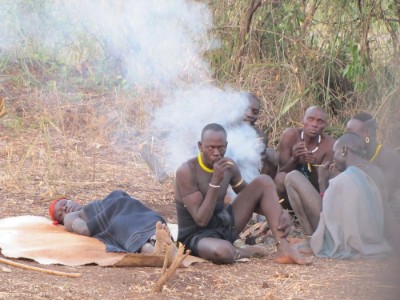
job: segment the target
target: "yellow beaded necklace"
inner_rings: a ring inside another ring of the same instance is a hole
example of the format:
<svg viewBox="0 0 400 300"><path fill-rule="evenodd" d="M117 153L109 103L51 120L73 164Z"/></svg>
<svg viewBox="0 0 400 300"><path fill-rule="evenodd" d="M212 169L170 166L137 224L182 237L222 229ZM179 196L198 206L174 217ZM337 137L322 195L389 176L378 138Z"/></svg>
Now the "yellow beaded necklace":
<svg viewBox="0 0 400 300"><path fill-rule="evenodd" d="M380 151L382 146L382 144L379 144L373 156L369 161L369 162L373 162L376 158Z"/></svg>
<svg viewBox="0 0 400 300"><path fill-rule="evenodd" d="M198 161L199 164L201 168L205 171L209 173L213 173L213 169L208 168L203 162L202 160L201 153L199 153L197 157Z"/></svg>

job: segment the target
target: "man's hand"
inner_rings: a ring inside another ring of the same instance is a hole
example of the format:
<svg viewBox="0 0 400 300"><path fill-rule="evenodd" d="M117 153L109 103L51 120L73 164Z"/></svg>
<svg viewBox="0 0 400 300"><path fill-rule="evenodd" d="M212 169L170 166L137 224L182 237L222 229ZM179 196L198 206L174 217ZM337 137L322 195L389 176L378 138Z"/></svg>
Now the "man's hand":
<svg viewBox="0 0 400 300"><path fill-rule="evenodd" d="M305 155L306 151L305 144L303 141L301 141L297 143L292 147L292 156L295 161L298 161L301 156Z"/></svg>
<svg viewBox="0 0 400 300"><path fill-rule="evenodd" d="M291 228L290 227L290 217L288 212L287 211L287 210L282 209L282 212L280 216L278 228L277 228L278 230L283 232L282 238L286 238L290 232Z"/></svg>
<svg viewBox="0 0 400 300"><path fill-rule="evenodd" d="M217 185L219 185L222 181L224 177L225 172L229 170L233 170L234 168L238 168L236 165L230 158L225 157L223 158L222 158L218 161L214 163L213 168L213 175L211 179L211 183Z"/></svg>
<svg viewBox="0 0 400 300"><path fill-rule="evenodd" d="M311 164L312 164L316 163L316 154L311 152L312 151L306 151L304 155L305 162Z"/></svg>
<svg viewBox="0 0 400 300"><path fill-rule="evenodd" d="M73 221L78 218L80 218L80 211L81 213L80 209L79 211L67 213L64 218L64 225L67 230L71 232L73 232L72 225Z"/></svg>
<svg viewBox="0 0 400 300"><path fill-rule="evenodd" d="M327 182L329 180L330 176L330 163L331 162L327 161L320 165L320 167L318 169L318 175L319 181Z"/></svg>

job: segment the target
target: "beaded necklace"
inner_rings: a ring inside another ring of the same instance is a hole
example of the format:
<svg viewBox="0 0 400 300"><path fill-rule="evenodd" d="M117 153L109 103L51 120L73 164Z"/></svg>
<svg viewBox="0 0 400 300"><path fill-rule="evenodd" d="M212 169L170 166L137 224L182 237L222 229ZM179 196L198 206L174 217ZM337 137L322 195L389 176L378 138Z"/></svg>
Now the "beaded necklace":
<svg viewBox="0 0 400 300"><path fill-rule="evenodd" d="M319 135L318 138L317 146L312 150L311 149L311 153L314 153L318 150L320 142L321 142L321 135ZM304 141L304 131L302 131L301 134L301 140ZM307 148L306 149L307 151Z"/></svg>
<svg viewBox="0 0 400 300"><path fill-rule="evenodd" d="M318 138L317 146L312 150L311 149L311 153L315 153L318 149L321 141L321 135L319 135ZM312 172L311 164L309 163L307 163L307 168L310 173ZM304 130L302 130L301 135L301 140L304 141ZM307 151L307 149L305 146L305 150Z"/></svg>
<svg viewBox="0 0 400 300"><path fill-rule="evenodd" d="M373 162L376 158L380 151L382 146L382 144L379 144L377 147L377 148L373 156L369 161L369 162Z"/></svg>
<svg viewBox="0 0 400 300"><path fill-rule="evenodd" d="M198 161L199 164L201 168L205 171L209 173L213 173L213 169L208 168L204 163L202 160L201 153L199 153L197 157Z"/></svg>

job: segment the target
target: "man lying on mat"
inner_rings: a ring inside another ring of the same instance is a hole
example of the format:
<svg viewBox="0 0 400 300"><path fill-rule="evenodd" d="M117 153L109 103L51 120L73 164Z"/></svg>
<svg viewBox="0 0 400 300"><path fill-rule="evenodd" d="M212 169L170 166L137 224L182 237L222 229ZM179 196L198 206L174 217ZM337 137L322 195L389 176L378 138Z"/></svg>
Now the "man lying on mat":
<svg viewBox="0 0 400 300"><path fill-rule="evenodd" d="M54 200L49 207L49 213L55 225L60 224L64 225L68 231L82 235L94 237L102 241L106 246L107 252L120 252L154 254L164 252L165 245L173 245L171 254L174 255L177 249L172 240L171 234L164 219L154 211L150 209L138 200L134 199L125 192L117 190L110 193L107 197L102 200L96 200L84 206L82 206L75 202L64 197Z"/></svg>

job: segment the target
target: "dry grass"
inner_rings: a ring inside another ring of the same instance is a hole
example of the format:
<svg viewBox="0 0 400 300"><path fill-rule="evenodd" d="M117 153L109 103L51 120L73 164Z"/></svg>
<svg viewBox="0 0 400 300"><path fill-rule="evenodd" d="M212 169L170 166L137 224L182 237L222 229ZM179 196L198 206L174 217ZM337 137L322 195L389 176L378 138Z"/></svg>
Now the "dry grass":
<svg viewBox="0 0 400 300"><path fill-rule="evenodd" d="M49 199L59 194L65 194L80 200L83 204L95 199L101 198L114 189L122 189L146 203L166 217L168 222L176 222L172 180L159 185L141 158L138 149L139 144L148 138L142 132L143 119L139 119L140 125L128 117L135 108L141 109L138 103L117 93L106 95L85 95L75 102L67 101L66 95L33 93L19 96L18 100L9 102L7 115L0 119L0 217L30 214L46 216ZM53 276L15 269L0 269L0 299L55 299L109 298L162 299L206 299L218 297L222 299L373 299L379 295L380 299L391 299L392 292L396 290L397 277L391 277L391 281L382 282L379 277L393 275L388 270L394 266L393 261L342 261L315 259L312 266L277 265L272 262L273 247L269 241L271 256L263 259L253 259L249 262L225 266L203 264L180 270L167 284L160 295L156 296L150 293L155 281L159 278L161 269L151 268L120 269L89 266L74 268L59 266L47 266L47 268L67 272L82 272L82 279L63 279L62 283ZM35 266L34 261L25 263Z"/></svg>

